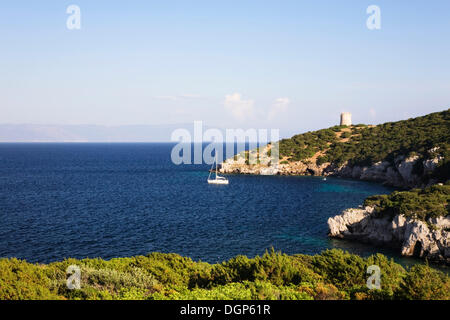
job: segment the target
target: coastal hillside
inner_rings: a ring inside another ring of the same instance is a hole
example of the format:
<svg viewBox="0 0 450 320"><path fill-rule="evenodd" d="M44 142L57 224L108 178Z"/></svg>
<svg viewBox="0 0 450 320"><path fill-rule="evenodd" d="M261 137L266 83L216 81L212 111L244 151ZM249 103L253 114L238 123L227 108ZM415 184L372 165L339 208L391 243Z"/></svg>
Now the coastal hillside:
<svg viewBox="0 0 450 320"><path fill-rule="evenodd" d="M240 153L231 159L227 159L222 165L221 172L226 173L300 175L329 175L382 182L391 185L404 188L418 187L440 182L444 182L450 178L450 166L449 162L450 148L450 109L444 111L402 121L385 123L377 126L360 124L349 126L337 126L312 132L296 135L289 139L284 139L279 142L280 161L277 167L271 171L266 171L270 164L270 154L271 144L260 150L252 150ZM257 161L248 161L253 156Z"/></svg>
<svg viewBox="0 0 450 320"><path fill-rule="evenodd" d="M348 300L437 299L450 300L450 280L449 276L426 265L416 265L407 270L380 254L365 258L338 250L329 250L315 256L303 255L290 256L272 251L253 258L238 256L219 264L195 262L188 258L173 254L152 253L146 256L139 256L127 258L115 258L108 261L100 259L70 259L45 265L28 263L17 259L0 259L0 300L23 299L87 299L91 300L106 299L143 299L147 300L168 299L198 300L202 299L279 300ZM367 284L367 268L372 265L379 265L381 273L381 289L368 289ZM79 288L69 290L67 284L69 276L66 272L69 266L76 266L80 269Z"/></svg>

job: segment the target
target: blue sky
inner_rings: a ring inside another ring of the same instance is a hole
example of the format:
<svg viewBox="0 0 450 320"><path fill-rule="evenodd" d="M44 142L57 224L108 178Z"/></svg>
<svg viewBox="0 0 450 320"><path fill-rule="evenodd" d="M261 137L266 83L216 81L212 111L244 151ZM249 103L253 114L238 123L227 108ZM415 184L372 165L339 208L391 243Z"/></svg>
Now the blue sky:
<svg viewBox="0 0 450 320"><path fill-rule="evenodd" d="M17 0L0 3L0 99L1 123L72 124L91 124L112 125L186 123L202 119L206 125L228 128L248 127L261 128L282 128L286 131L299 132L336 125L341 111L352 111L354 123L378 123L397 120L446 109L450 106L450 1L442 1L152 1L25 1ZM66 25L66 8L73 3L81 8L81 30L67 30ZM381 8L381 30L369 30L366 26L366 8L373 4Z"/></svg>

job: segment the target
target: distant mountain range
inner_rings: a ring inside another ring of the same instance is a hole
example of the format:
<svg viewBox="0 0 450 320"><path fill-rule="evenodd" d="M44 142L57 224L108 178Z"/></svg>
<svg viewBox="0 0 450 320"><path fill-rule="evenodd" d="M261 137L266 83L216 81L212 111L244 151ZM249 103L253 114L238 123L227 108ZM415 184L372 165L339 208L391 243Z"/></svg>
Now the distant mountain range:
<svg viewBox="0 0 450 320"><path fill-rule="evenodd" d="M0 143L3 142L170 142L172 133L175 129L185 129L189 131L193 140L194 123L181 123L179 124L153 125L135 125L113 126L91 125L50 125L28 124L0 124ZM295 131L283 129L280 132L280 136L291 136ZM203 126L203 133L213 127L207 126ZM226 139L225 129L221 128L218 128Z"/></svg>
<svg viewBox="0 0 450 320"><path fill-rule="evenodd" d="M48 125L26 124L0 124L0 142L169 142L171 139L171 135L174 130L180 128L184 128L192 132L193 124L160 125L137 125L115 126L87 125Z"/></svg>

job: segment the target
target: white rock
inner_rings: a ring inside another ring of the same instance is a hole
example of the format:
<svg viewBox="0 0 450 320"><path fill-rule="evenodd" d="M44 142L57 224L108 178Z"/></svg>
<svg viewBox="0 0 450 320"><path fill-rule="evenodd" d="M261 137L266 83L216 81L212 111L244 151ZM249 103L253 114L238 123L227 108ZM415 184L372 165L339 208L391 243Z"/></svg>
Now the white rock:
<svg viewBox="0 0 450 320"><path fill-rule="evenodd" d="M407 184L413 184L419 179L416 175L412 173L415 162L419 159L419 156L413 156L405 159L398 164L397 169L401 176Z"/></svg>
<svg viewBox="0 0 450 320"><path fill-rule="evenodd" d="M358 240L375 244L381 244L399 248L402 255L409 256L416 254L420 257L432 260L443 261L450 265L450 247L449 232L445 230L450 227L450 217L440 217L427 221L433 225L432 229L429 228L426 222L398 215L390 221L389 217L376 217L373 213L374 209L370 206L363 209L349 209L345 210L339 215L328 219L328 224L330 231L329 235L334 237Z"/></svg>

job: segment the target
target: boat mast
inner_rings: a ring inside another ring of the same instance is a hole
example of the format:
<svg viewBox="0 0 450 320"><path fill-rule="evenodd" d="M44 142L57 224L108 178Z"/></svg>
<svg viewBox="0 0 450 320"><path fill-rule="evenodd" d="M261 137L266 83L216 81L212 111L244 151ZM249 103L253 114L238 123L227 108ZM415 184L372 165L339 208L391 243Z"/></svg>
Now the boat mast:
<svg viewBox="0 0 450 320"><path fill-rule="evenodd" d="M214 164L214 161L209 171L208 182L210 179L211 175Z"/></svg>
<svg viewBox="0 0 450 320"><path fill-rule="evenodd" d="M217 155L215 151L215 155L216 169L216 180L217 178L217 169L218 165L217 162Z"/></svg>

